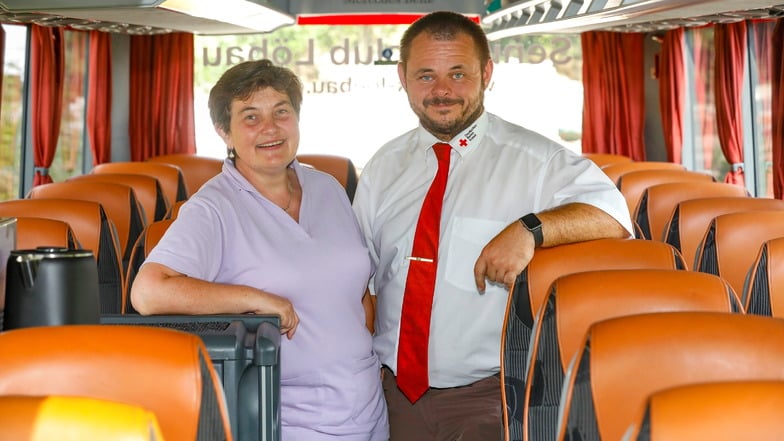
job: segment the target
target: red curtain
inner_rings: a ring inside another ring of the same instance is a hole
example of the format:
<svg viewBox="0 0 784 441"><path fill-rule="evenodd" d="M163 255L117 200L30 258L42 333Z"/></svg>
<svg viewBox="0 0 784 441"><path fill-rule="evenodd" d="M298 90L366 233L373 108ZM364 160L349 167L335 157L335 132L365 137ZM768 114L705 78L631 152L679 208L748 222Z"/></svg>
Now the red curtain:
<svg viewBox="0 0 784 441"><path fill-rule="evenodd" d="M644 108L645 98L644 91L643 34L593 31L582 34L584 102L582 152L587 153L608 153L625 155L635 160L645 160L644 135Z"/></svg>
<svg viewBox="0 0 784 441"><path fill-rule="evenodd" d="M659 100L665 145L667 150L667 161L675 163L682 163L683 126L684 98L684 65L683 42L684 32L683 27L666 32L663 39L659 62Z"/></svg>
<svg viewBox="0 0 784 441"><path fill-rule="evenodd" d="M771 82L772 86L772 144L773 166L773 186L774 196L779 199L784 198L784 19L779 19L775 27L772 38Z"/></svg>
<svg viewBox="0 0 784 441"><path fill-rule="evenodd" d="M595 65L590 61L593 57L589 57L587 52L590 47L593 47L593 41L596 40L595 35L591 33L583 33L581 36L581 43L583 54L582 78L583 88L582 139L582 153L611 153L610 149L603 145L599 138L602 138L604 133L604 124L598 127L598 122L594 122L592 115L600 115L603 111L603 107L601 97L605 93L604 86L600 73Z"/></svg>
<svg viewBox="0 0 784 441"><path fill-rule="evenodd" d="M33 156L35 171L33 186L53 182L48 172L53 160L57 146L60 127L63 96L64 68L64 30L57 27L45 27L37 25L31 25L31 54L32 130Z"/></svg>
<svg viewBox="0 0 784 441"><path fill-rule="evenodd" d="M160 35L131 37L130 110L129 132L131 160L141 161L154 156L175 153L195 153L195 127L193 109L193 80L194 52L193 35L188 33L172 33Z"/></svg>
<svg viewBox="0 0 784 441"><path fill-rule="evenodd" d="M111 108L112 98L111 43L111 36L108 32L91 31L89 35L90 41L89 68L87 102L87 127L93 158L93 166L111 161Z"/></svg>
<svg viewBox="0 0 784 441"><path fill-rule="evenodd" d="M715 43L715 72L716 121L722 152L732 167L723 180L728 183L743 185L744 181L743 172L744 155L743 150L743 117L741 101L747 38L746 23L743 21L735 23L716 25L714 37Z"/></svg>

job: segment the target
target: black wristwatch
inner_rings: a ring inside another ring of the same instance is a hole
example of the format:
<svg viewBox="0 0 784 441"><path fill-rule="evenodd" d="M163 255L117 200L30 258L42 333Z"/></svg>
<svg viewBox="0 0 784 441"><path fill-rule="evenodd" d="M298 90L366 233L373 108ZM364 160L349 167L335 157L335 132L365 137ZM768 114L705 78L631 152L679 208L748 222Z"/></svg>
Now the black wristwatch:
<svg viewBox="0 0 784 441"><path fill-rule="evenodd" d="M519 219L520 223L529 231L533 234L535 242L535 247L537 248L541 246L543 242L542 224L539 218L533 213L529 213Z"/></svg>

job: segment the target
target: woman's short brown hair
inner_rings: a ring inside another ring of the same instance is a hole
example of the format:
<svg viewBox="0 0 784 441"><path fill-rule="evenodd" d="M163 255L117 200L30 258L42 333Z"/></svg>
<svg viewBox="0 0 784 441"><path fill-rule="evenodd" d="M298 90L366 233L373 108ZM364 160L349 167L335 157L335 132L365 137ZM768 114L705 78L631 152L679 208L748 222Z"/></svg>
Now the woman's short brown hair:
<svg viewBox="0 0 784 441"><path fill-rule="evenodd" d="M302 85L297 76L288 68L277 66L267 59L252 61L247 61L234 66L226 71L211 89L208 102L212 123L228 134L230 132L231 114L231 105L234 100L245 100L258 90L270 87L281 93L285 93L289 98L295 111L299 115L302 98Z"/></svg>

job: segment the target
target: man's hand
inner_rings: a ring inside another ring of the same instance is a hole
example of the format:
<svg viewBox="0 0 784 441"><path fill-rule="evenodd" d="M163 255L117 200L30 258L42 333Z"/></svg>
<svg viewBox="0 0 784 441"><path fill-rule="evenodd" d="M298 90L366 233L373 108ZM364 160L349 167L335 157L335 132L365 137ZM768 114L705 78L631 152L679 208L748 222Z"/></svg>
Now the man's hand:
<svg viewBox="0 0 784 441"><path fill-rule="evenodd" d="M533 234L522 226L519 221L515 221L497 235L484 247L477 260L474 269L474 274L477 287L481 294L486 290L485 279L493 282L502 283L511 289L517 277L529 263L534 254L535 244Z"/></svg>
<svg viewBox="0 0 784 441"><path fill-rule="evenodd" d="M543 247L550 247L562 244L604 238L630 238L630 232L611 216L600 209L583 203L571 203L536 213L545 228ZM485 291L485 279L504 284L511 289L517 277L531 261L535 248L534 236L519 221L515 221L499 233L485 246L477 260L474 269L476 285L480 292Z"/></svg>

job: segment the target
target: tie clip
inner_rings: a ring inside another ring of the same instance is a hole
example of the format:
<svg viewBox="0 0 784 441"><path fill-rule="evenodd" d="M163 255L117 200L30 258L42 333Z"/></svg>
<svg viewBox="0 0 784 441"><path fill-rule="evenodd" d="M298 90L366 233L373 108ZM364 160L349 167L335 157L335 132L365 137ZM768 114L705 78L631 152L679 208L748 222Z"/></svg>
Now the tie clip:
<svg viewBox="0 0 784 441"><path fill-rule="evenodd" d="M433 263L434 261L433 259L427 258L418 257L412 256L407 256L406 259L409 260L424 262Z"/></svg>

